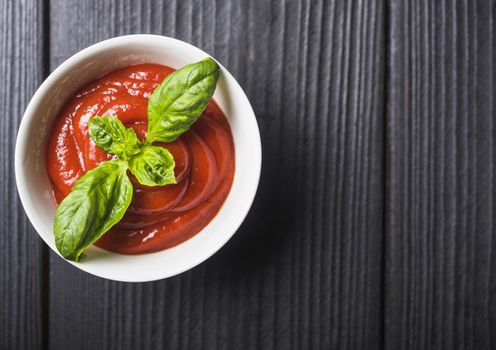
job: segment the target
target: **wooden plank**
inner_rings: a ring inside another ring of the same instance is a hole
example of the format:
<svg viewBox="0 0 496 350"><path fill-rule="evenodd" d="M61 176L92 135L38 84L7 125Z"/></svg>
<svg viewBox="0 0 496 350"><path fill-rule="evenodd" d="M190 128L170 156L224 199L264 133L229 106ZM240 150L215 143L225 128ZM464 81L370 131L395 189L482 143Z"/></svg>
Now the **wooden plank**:
<svg viewBox="0 0 496 350"><path fill-rule="evenodd" d="M381 347L381 263L383 227L383 177L384 25L384 12L382 1L295 1L289 2L247 1L101 1L51 0L51 63L52 69L77 51L97 41L117 35L141 32L159 33L188 41L212 54L230 70L245 89L255 109L262 134L264 158L259 193L248 219L232 240L213 258L191 271L164 281L140 284L128 284L106 281L79 271L52 254L50 287L50 348L97 348L114 349L143 348L241 349L356 348L372 349Z"/></svg>
<svg viewBox="0 0 496 350"><path fill-rule="evenodd" d="M46 314L43 305L46 279L44 265L47 260L46 250L41 240L29 223L22 208L17 192L14 174L14 152L16 135L21 118L27 104L44 77L43 14L42 2L26 0L23 1L0 1L0 170L0 345L0 349L40 349L44 344L44 323Z"/></svg>
<svg viewBox="0 0 496 350"><path fill-rule="evenodd" d="M494 125L495 111L495 10L493 1L421 2L391 1L389 5L388 98L387 120L386 277L386 312L385 340L387 349L489 349L496 347L495 260L494 248L495 142Z"/></svg>

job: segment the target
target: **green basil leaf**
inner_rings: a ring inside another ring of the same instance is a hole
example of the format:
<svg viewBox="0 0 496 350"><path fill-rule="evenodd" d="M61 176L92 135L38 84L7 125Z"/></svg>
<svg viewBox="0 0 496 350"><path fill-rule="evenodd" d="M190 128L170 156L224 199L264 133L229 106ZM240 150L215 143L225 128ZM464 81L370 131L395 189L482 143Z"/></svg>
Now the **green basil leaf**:
<svg viewBox="0 0 496 350"><path fill-rule="evenodd" d="M190 128L190 127L201 115L214 93L219 76L219 67L213 59L208 58L196 63L187 65L179 69L167 76L161 84L157 87L149 98L148 109L148 134L147 139L148 143L152 143L156 141L167 142L173 141Z"/></svg>
<svg viewBox="0 0 496 350"><path fill-rule="evenodd" d="M126 161L108 161L89 171L78 180L70 193L61 203L57 210L54 225L55 242L58 250L64 258L77 261L83 251L97 240L114 225L121 220L132 199L133 187L126 173L127 169Z"/></svg>
<svg viewBox="0 0 496 350"><path fill-rule="evenodd" d="M148 186L160 186L168 184L175 184L176 182L174 171L175 164L174 159L170 152L166 149L158 146L147 145L142 148L140 153L130 158L128 162L129 168L133 174L141 184Z"/></svg>
<svg viewBox="0 0 496 350"><path fill-rule="evenodd" d="M89 134L95 143L102 149L108 153L116 155L119 159L126 160L131 156L140 152L140 142L133 129L125 127L121 121L116 116L103 117L95 116L89 120L88 125Z"/></svg>

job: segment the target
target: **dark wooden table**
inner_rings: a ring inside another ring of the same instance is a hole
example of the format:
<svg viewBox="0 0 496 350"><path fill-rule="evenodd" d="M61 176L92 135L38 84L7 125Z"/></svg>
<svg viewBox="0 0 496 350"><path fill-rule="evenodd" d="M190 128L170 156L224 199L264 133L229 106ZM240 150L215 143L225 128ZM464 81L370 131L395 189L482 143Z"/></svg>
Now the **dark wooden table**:
<svg viewBox="0 0 496 350"><path fill-rule="evenodd" d="M0 349L184 349L496 349L496 305L495 172L496 14L494 1L348 1L332 0L280 1L52 0L0 0ZM19 123L30 97L50 71L79 50L105 38L132 33L157 33L185 40L212 54L234 74L248 95L255 110L262 135L264 159L260 187L249 217L233 239L215 256L193 270L176 277L152 283L130 284L107 281L77 270L50 252L27 221L16 191L13 167L14 144Z"/></svg>

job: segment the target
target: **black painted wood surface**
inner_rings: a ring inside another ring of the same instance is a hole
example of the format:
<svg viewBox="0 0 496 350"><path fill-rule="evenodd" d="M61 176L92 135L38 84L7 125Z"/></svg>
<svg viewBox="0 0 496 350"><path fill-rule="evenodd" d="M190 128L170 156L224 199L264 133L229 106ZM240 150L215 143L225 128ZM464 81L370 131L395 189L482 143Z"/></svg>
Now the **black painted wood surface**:
<svg viewBox="0 0 496 350"><path fill-rule="evenodd" d="M45 290L47 253L42 241L28 222L18 196L14 176L14 153L17 130L23 113L31 97L43 80L45 55L44 38L44 10L34 1L26 1L22 3L1 0L0 5L0 349L34 349L44 345L47 301Z"/></svg>
<svg viewBox="0 0 496 350"><path fill-rule="evenodd" d="M496 296L495 223L494 219L495 131L495 16L494 1L460 1L404 2L396 1L389 4L387 108L386 252L385 344L388 349L496 349Z"/></svg>
<svg viewBox="0 0 496 350"><path fill-rule="evenodd" d="M152 349L159 348L176 349L490 349L496 346L495 316L494 191L495 4L491 1L406 1L352 0L235 1L0 0L0 185L0 349ZM13 164L15 136L24 108L44 77L72 54L102 39L132 33L157 33L185 40L212 54L230 70L244 88L254 108L261 131L264 157L260 189L249 217L231 241L216 256L185 274L158 282L130 284L107 281L81 272L50 252L28 223L16 194Z"/></svg>

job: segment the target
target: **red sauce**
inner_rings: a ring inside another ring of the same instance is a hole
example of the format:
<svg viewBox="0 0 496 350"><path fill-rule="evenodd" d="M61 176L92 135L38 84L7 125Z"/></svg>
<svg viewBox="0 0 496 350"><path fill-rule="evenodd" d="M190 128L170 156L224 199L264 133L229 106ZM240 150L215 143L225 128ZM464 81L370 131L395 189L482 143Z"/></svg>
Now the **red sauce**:
<svg viewBox="0 0 496 350"><path fill-rule="evenodd" d="M126 254L137 254L158 251L174 246L192 237L208 224L218 211L226 198L232 184L234 172L234 148L232 136L226 116L212 99L202 115L189 130L172 143L156 144L167 148L173 155L176 163L175 172L177 184L158 187L149 187L138 184L135 178L128 172L134 187L133 199L123 219L100 239L95 245L114 252ZM126 125L134 129L140 138L145 138L147 129L147 106L149 96L158 85L174 69L154 64L142 64L116 70L89 84L79 91L65 106L56 120L49 140L46 161L49 176L53 185L55 199L60 203L80 176L97 165L112 158L92 142L87 130L88 120L95 115L115 115Z"/></svg>

